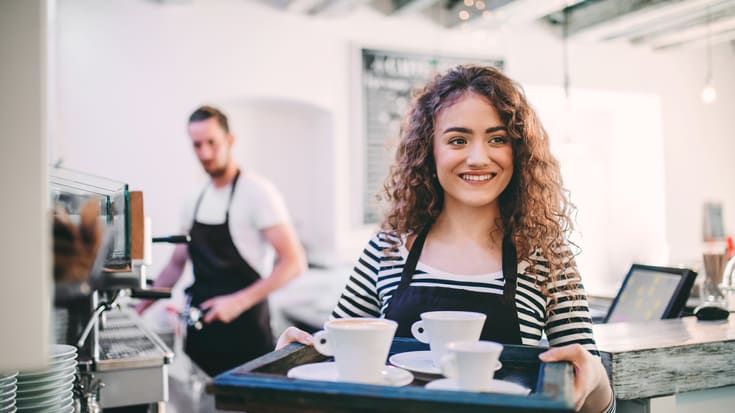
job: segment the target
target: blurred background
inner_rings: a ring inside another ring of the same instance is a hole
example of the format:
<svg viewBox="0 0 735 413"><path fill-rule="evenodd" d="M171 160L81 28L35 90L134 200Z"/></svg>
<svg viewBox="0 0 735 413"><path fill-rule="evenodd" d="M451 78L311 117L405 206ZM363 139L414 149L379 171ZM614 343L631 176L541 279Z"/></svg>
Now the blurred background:
<svg viewBox="0 0 735 413"><path fill-rule="evenodd" d="M352 262L376 227L367 213L382 176L379 160L390 159L390 141L397 133L397 108L385 107L379 123L388 123L382 142L366 141L361 49L470 61L499 62L507 74L521 83L548 130L577 211L579 262L588 290L594 294L613 294L631 262L687 263L701 256L702 203L713 200L723 202L726 224L734 221L735 117L735 1L659 1L476 1L254 0L57 0L50 33L56 48L51 52L49 158L72 168L123 180L146 194L146 214L152 218L154 234L175 233L180 226L180 207L205 179L189 145L185 128L187 115L202 102L220 106L231 118L240 162L273 180L283 193L311 263L332 266ZM152 277L168 258L167 247L155 247ZM717 93L714 102L702 101L706 85ZM374 179L368 181L368 166L378 170Z"/></svg>
<svg viewBox="0 0 735 413"><path fill-rule="evenodd" d="M581 251L577 261L589 294L612 298L631 263L702 266L704 204L721 204L725 234L732 234L735 206L735 0L57 0L14 2L14 7L45 16L31 25L0 17L0 33L6 40L0 59L7 63L26 58L39 62L35 71L2 70L3 107L16 109L22 115L3 109L2 125L14 125L3 138L3 185L16 189L13 202L4 202L2 215L11 233L24 217L38 227L48 202L43 196L48 165L55 164L126 182L145 194L145 215L151 218L153 236L179 233L182 205L207 182L186 135L186 117L200 104L218 105L230 118L240 164L270 178L283 193L312 268L293 284L302 288L298 297L286 289L272 304L283 308L297 301L327 308L334 303L351 264L377 227L373 199L388 162L402 111L409 104L405 94L381 95L407 86L389 79L427 79L426 62L493 63L522 85L544 123L578 212L574 239ZM20 256L5 244L3 260L9 263L1 299L11 309L38 287L39 274L49 264L41 229L33 228L33 238ZM155 245L148 275L153 279L168 260L172 246ZM33 274L26 285L9 278L25 271ZM35 210L22 207L29 198L40 205ZM309 277L321 277L322 283L306 284ZM31 106L18 96L35 96Z"/></svg>

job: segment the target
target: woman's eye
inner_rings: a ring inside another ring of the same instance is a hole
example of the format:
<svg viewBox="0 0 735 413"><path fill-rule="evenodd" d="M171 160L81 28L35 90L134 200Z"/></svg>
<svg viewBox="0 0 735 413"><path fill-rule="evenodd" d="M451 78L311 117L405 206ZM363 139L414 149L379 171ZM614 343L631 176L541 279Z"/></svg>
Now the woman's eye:
<svg viewBox="0 0 735 413"><path fill-rule="evenodd" d="M507 138L503 136L497 136L495 137L491 137L489 141L490 143L497 144L502 144L507 142Z"/></svg>
<svg viewBox="0 0 735 413"><path fill-rule="evenodd" d="M467 140L461 137L454 137L456 138L452 138L449 140L449 144L455 145L459 145L466 144L467 142Z"/></svg>

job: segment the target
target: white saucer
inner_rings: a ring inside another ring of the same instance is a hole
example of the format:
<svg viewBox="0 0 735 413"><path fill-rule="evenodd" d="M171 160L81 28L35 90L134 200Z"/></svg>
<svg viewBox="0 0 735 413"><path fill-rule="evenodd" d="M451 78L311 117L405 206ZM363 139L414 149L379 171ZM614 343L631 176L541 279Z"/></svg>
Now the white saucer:
<svg viewBox="0 0 735 413"><path fill-rule="evenodd" d="M493 379L490 384L490 386L483 392L522 395L528 395L531 391L530 389L516 383L501 380ZM439 390L449 390L460 391L457 380L455 379L446 378L444 379L435 380L426 384L424 388Z"/></svg>
<svg viewBox="0 0 735 413"><path fill-rule="evenodd" d="M441 375L442 373L441 369L435 366L432 359L430 351L413 351L394 354L389 358L389 362L395 366L415 372L420 373L437 375ZM499 360L494 371L496 371L502 368L502 364Z"/></svg>
<svg viewBox="0 0 735 413"><path fill-rule="evenodd" d="M302 365L291 369L287 372L287 377L310 380L335 381L340 381L337 376L337 367L335 362L321 362ZM398 368L390 366L385 366L382 372L384 381L383 383L375 383L380 385L395 386L405 386L413 381L413 375L408 371Z"/></svg>
<svg viewBox="0 0 735 413"><path fill-rule="evenodd" d="M64 344L52 344L50 347L50 359L54 360L66 358L69 356L77 354L77 348L73 346Z"/></svg>

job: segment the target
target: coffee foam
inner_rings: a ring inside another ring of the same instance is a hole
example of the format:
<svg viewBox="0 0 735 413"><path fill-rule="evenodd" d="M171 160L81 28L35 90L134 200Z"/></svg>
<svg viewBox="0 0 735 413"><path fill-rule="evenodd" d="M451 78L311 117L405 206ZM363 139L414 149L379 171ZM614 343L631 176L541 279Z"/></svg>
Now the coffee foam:
<svg viewBox="0 0 735 413"><path fill-rule="evenodd" d="M333 328L348 329L367 329L384 328L393 326L392 322L386 320L376 319L337 319L331 321L327 323L328 326Z"/></svg>
<svg viewBox="0 0 735 413"><path fill-rule="evenodd" d="M438 311L434 312L421 313L421 319L432 320L445 320L449 321L474 320L480 319L485 317L485 315L480 313L457 311Z"/></svg>

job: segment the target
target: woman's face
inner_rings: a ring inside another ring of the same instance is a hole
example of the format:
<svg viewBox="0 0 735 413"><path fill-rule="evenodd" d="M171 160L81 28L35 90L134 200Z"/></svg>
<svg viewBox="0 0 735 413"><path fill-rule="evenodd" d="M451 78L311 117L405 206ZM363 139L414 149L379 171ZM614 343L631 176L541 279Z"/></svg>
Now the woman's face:
<svg viewBox="0 0 735 413"><path fill-rule="evenodd" d="M451 106L444 109L436 115L433 148L437 177L444 192L444 207L460 206L465 207L484 207L496 205L498 197L509 184L513 171L513 155L510 139L497 111L486 98L474 93L467 93Z"/></svg>

